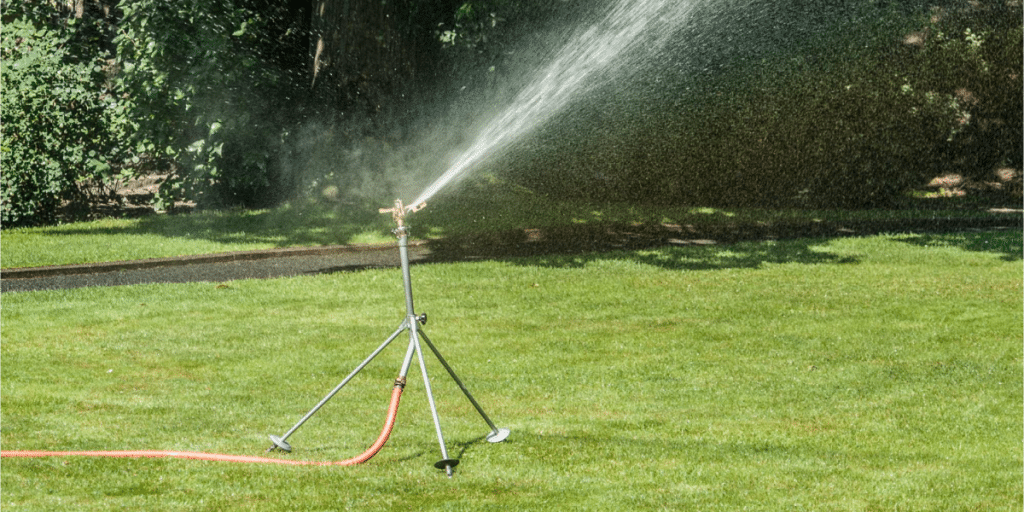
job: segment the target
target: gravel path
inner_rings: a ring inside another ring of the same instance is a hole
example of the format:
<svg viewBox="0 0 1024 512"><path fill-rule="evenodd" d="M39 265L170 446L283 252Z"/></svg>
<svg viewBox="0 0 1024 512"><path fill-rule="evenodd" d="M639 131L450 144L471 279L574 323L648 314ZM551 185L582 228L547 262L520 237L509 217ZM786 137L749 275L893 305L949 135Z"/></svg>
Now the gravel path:
<svg viewBox="0 0 1024 512"><path fill-rule="evenodd" d="M400 266L397 245L391 244L384 246L358 247L334 247L300 250L260 251L233 253L201 257L160 259L137 262L122 262L6 270L0 274L0 293L41 290L66 289L93 286L114 286L152 283L219 282L243 279L262 279L350 271L368 268ZM430 253L423 244L411 245L409 251L411 263L426 260Z"/></svg>
<svg viewBox="0 0 1024 512"><path fill-rule="evenodd" d="M884 221L721 226L699 229L671 224L649 225L583 225L541 230L526 230L455 237L427 242L419 240L409 241L409 254L411 263L499 259L546 254L565 254L671 245L712 245L749 240L865 236L880 233L926 233L991 229L1021 229L1024 224L1022 210L993 211L992 217L969 219L944 218L910 221ZM1 293L152 283L216 282L244 279L258 279L321 274L400 265L397 243L363 246L335 246L252 251L148 260L3 270L0 274Z"/></svg>

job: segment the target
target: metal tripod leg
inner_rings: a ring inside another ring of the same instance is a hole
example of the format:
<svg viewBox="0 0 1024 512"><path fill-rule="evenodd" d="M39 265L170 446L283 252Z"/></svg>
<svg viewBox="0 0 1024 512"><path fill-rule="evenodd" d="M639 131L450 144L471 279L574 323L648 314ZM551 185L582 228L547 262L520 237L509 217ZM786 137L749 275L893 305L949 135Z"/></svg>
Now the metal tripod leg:
<svg viewBox="0 0 1024 512"><path fill-rule="evenodd" d="M340 383L331 391L290 429L280 437L271 435L269 437L273 444L267 451L269 452L276 449L280 449L286 452L291 452L291 446L286 440L336 394L357 374L364 368L398 336L403 331L410 328L410 320L403 321L399 328L390 336L360 364ZM406 372L409 364L404 364L404 368Z"/></svg>
<svg viewBox="0 0 1024 512"><path fill-rule="evenodd" d="M396 201L393 209L380 209L380 213L392 213L398 227L394 232L398 237L398 244L405 295L407 316L398 329L326 396L282 436L269 436L273 444L267 451L278 449L290 452L292 447L285 440L296 431L395 339L403 330L409 330L409 344L400 373L400 379L404 381L410 367L413 354L417 356L443 459L436 463L435 468L444 469L450 478L459 460L449 458L441 427L419 338L420 333L427 345L492 430L487 437L488 441L494 443L506 440L510 430L497 428L426 335L418 326L426 323L426 314L416 316L413 301L408 250L408 229L404 224L405 213L416 211L424 206L422 203L413 208L405 208L400 201Z"/></svg>
<svg viewBox="0 0 1024 512"><path fill-rule="evenodd" d="M442 459L434 465L439 469L444 469L448 477L452 477L454 467L458 465L459 460L450 458L447 451L440 424L440 422L435 403L425 362L418 337L418 329L415 325L410 331L410 342L415 348L416 353L424 383L426 393L441 451Z"/></svg>
<svg viewBox="0 0 1024 512"><path fill-rule="evenodd" d="M487 415L479 404L473 397L461 380L431 341L424 331L419 330L419 333L422 337L425 343L465 395L491 429L493 430L486 438L488 442L495 443L503 441L507 438L510 433L509 429L498 428Z"/></svg>

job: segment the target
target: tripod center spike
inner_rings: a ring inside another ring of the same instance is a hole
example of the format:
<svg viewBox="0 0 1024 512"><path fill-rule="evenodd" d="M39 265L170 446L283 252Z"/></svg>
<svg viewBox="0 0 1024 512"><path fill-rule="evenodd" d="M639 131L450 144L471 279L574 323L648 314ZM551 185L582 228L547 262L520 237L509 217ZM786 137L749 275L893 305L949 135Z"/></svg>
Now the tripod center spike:
<svg viewBox="0 0 1024 512"><path fill-rule="evenodd" d="M394 340L403 332L408 331L409 343L399 374L385 426L377 442L362 455L343 461L342 465L362 463L374 456L383 446L389 436L397 414L398 400L404 387L413 356L417 356L443 459L434 466L444 470L450 478L454 468L459 463L458 459L449 458L441 428L420 343L421 339L430 350L491 429L486 441L493 443L504 441L509 436L509 430L497 427L486 414L421 327L427 323L427 314L416 315L414 311L408 251L408 230L404 223L406 215L423 209L427 203L421 202L412 206L404 206L401 200L396 200L392 208L379 208L380 214L390 213L398 226L394 231L397 236L405 294L407 315L396 330L344 379L290 429L281 436L269 436L273 444L267 451L280 450L291 453L292 447L286 440L309 419Z"/></svg>

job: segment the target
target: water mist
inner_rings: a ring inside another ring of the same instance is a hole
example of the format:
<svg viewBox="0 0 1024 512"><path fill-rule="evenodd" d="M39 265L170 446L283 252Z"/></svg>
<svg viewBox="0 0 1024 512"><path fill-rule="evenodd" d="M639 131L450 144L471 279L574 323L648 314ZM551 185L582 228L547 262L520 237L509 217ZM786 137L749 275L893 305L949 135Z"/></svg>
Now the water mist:
<svg viewBox="0 0 1024 512"><path fill-rule="evenodd" d="M688 19L702 0L612 0L602 11L591 26L578 30L562 48L536 74L505 109L486 122L469 147L453 159L446 171L409 204L415 207L425 202L446 186L462 177L475 166L505 149L515 141L543 124L564 109L575 99L636 69L643 57L656 53Z"/></svg>

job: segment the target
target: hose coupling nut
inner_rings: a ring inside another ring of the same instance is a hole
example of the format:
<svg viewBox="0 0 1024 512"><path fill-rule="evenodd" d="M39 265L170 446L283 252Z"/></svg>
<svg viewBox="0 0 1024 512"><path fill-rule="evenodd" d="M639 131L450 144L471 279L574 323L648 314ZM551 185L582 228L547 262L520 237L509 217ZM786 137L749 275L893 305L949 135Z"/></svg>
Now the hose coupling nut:
<svg viewBox="0 0 1024 512"><path fill-rule="evenodd" d="M406 384L406 378L401 376L396 379L394 386L397 387L404 389L404 388Z"/></svg>

